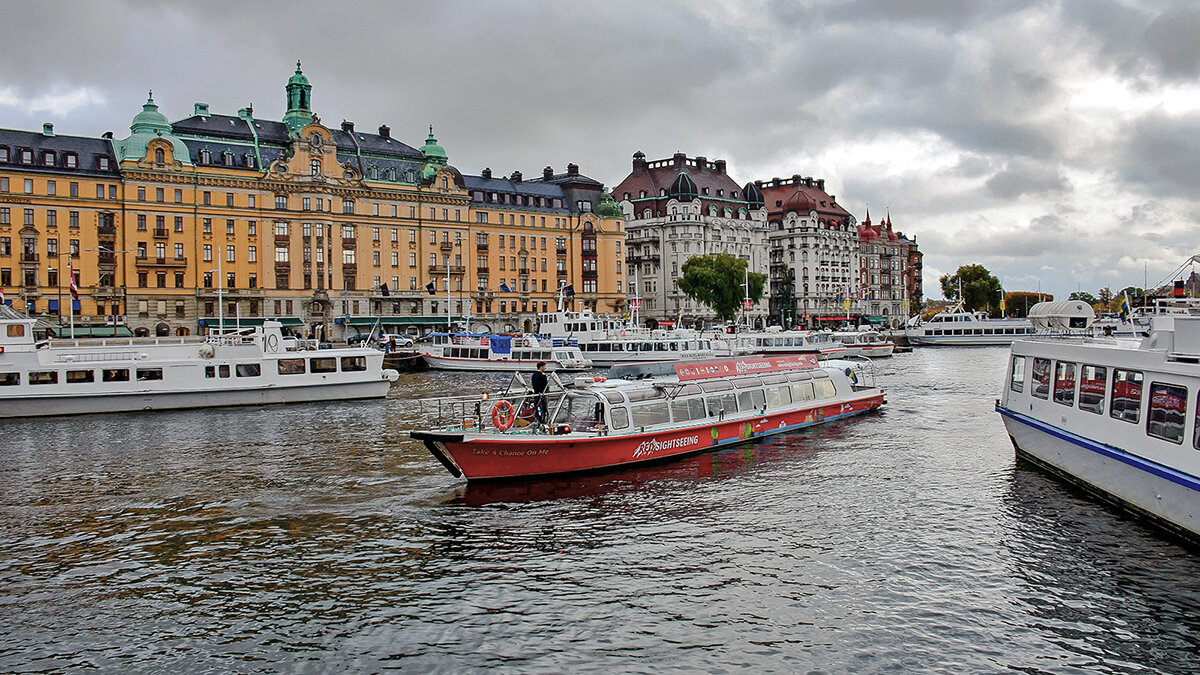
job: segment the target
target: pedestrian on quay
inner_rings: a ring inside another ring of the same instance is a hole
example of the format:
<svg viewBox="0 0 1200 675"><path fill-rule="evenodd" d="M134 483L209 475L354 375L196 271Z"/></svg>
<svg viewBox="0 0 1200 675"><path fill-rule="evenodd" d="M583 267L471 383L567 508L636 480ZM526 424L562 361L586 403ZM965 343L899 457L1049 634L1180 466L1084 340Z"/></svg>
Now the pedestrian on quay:
<svg viewBox="0 0 1200 675"><path fill-rule="evenodd" d="M536 364L536 369L531 378L531 384L535 397L535 421L539 424L545 424L546 408L546 398L545 393L548 387L548 378L546 374L547 362L541 361Z"/></svg>

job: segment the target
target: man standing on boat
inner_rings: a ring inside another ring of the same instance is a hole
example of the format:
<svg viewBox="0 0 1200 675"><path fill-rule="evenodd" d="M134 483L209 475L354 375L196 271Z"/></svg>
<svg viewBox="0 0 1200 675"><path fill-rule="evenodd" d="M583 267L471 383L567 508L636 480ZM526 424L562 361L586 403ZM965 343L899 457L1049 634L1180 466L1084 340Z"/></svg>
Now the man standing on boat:
<svg viewBox="0 0 1200 675"><path fill-rule="evenodd" d="M536 364L536 370L531 377L531 386L535 396L535 421L539 424L545 424L546 408L546 398L545 393L548 387L548 378L546 374L547 362L541 361Z"/></svg>

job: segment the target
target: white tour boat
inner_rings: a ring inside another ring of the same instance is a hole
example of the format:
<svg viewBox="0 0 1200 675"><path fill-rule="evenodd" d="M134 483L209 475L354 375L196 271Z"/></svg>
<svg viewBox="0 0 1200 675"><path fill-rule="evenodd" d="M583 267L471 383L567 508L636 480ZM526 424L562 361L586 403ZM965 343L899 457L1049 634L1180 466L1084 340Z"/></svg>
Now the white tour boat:
<svg viewBox="0 0 1200 675"><path fill-rule="evenodd" d="M884 391L875 386L868 364L830 363L822 367L813 354L766 357L757 356L693 363L676 363L670 376L625 380L582 377L564 387L555 375L550 378L555 385L540 400L523 385L500 393L421 400L421 408L433 426L427 431L411 432L452 474L472 480L527 477L577 472L655 461L746 442L876 410L885 403ZM540 403L544 424L535 418Z"/></svg>
<svg viewBox="0 0 1200 675"><path fill-rule="evenodd" d="M430 368L447 370L508 372L515 371L533 372L539 362L546 362L549 371L578 371L592 368L592 362L583 356L579 348L546 338L528 335L501 335L462 333L455 334L435 333L427 337L415 347Z"/></svg>
<svg viewBox="0 0 1200 675"><path fill-rule="evenodd" d="M383 353L373 348L316 349L317 344L282 336L280 322L268 320L261 327L226 330L207 337L60 339L34 341L35 319L8 317L0 319L0 418L300 402L384 397L398 373L382 368Z"/></svg>
<svg viewBox="0 0 1200 675"><path fill-rule="evenodd" d="M786 332L776 325L761 331L745 330L720 335L721 339L729 343L741 353L758 353L771 355L794 354L815 354L821 359L837 358L845 354L843 347L835 338L833 333L825 331L791 330Z"/></svg>
<svg viewBox="0 0 1200 675"><path fill-rule="evenodd" d="M860 328L856 331L834 331L833 338L844 347L844 356L862 356L873 358L891 356L895 348L894 344L876 330Z"/></svg>
<svg viewBox="0 0 1200 675"><path fill-rule="evenodd" d="M713 339L695 331L651 329L627 325L608 317L597 316L588 310L578 311L562 311L539 314L539 333L554 339L577 343L584 356L597 366L608 367L618 363L653 361L671 361L726 357L744 353L724 339Z"/></svg>
<svg viewBox="0 0 1200 675"><path fill-rule="evenodd" d="M1153 316L1151 336L1138 340L1087 336L1094 313L1086 303L1072 301L1038 304L1029 313L1038 326L1058 333L1014 341L1002 395L996 406L1019 456L1188 538L1200 540L1200 316L1164 314Z"/></svg>
<svg viewBox="0 0 1200 675"><path fill-rule="evenodd" d="M1034 328L1028 319L990 319L986 312L967 312L961 303L953 308L939 313L926 322L910 320L905 330L906 337L911 345L975 346L986 345L1010 345L1014 340L1033 335Z"/></svg>

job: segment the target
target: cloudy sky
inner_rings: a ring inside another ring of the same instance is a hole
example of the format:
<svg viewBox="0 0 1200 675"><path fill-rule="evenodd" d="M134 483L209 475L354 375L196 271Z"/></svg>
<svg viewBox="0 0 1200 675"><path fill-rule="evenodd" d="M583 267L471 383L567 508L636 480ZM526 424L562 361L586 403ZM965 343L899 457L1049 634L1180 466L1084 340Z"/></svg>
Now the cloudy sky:
<svg viewBox="0 0 1200 675"><path fill-rule="evenodd" d="M284 112L284 85L299 58L313 85L313 110L331 127L350 119L362 130L388 123L394 136L419 147L430 123L454 164L463 171L538 174L542 167L578 163L584 173L613 186L625 176L637 149L653 160L678 152L725 159L738 183L794 174L826 178L828 188L860 219L890 212L894 227L917 239L925 255L925 294L941 297L937 277L964 264L983 263L1011 290L1041 290L1059 294L1160 282L1200 249L1200 3L1164 1L803 0L546 2L156 2L148 0L73 2L0 0L7 30L0 46L0 127L34 129L51 120L60 134L97 135L109 129L125 135L149 88L169 120L187 117L198 100L227 115L250 103L259 117L278 120Z"/></svg>

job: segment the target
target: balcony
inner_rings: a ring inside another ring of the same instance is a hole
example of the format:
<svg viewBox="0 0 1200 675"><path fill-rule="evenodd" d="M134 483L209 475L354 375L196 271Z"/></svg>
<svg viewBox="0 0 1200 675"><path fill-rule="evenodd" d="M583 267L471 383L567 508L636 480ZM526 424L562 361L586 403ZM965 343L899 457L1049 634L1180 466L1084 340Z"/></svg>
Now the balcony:
<svg viewBox="0 0 1200 675"><path fill-rule="evenodd" d="M477 274L480 275L484 275L489 274L489 267L477 267Z"/></svg>
<svg viewBox="0 0 1200 675"><path fill-rule="evenodd" d="M558 269L560 270L556 270L556 273L557 277L564 278L568 276L568 272L564 269Z"/></svg>
<svg viewBox="0 0 1200 675"><path fill-rule="evenodd" d="M34 251L23 250L21 253L20 260L21 263L37 263L39 260L39 254Z"/></svg>
<svg viewBox="0 0 1200 675"><path fill-rule="evenodd" d="M159 239L167 239L169 236L167 228L155 228L153 234L154 238Z"/></svg>
<svg viewBox="0 0 1200 675"><path fill-rule="evenodd" d="M530 273L530 269L526 267L527 268L519 268L518 272L520 276L528 276Z"/></svg>
<svg viewBox="0 0 1200 675"><path fill-rule="evenodd" d="M98 264L102 266L115 266L116 262L116 258L114 254L108 254L100 253L98 256Z"/></svg>
<svg viewBox="0 0 1200 675"><path fill-rule="evenodd" d="M447 241L442 241L440 244L440 249L443 251L451 251L454 245L453 242Z"/></svg>
<svg viewBox="0 0 1200 675"><path fill-rule="evenodd" d="M568 251L565 245L560 245L562 246L556 246L556 253L560 254L564 254Z"/></svg>
<svg viewBox="0 0 1200 675"><path fill-rule="evenodd" d="M342 268L344 273L348 272L352 273L357 271L357 263L343 263Z"/></svg>
<svg viewBox="0 0 1200 675"><path fill-rule="evenodd" d="M115 237L116 231L115 225L99 225L97 229L98 236L111 237Z"/></svg>
<svg viewBox="0 0 1200 675"><path fill-rule="evenodd" d="M449 266L449 267L442 265L430 265L428 268L430 274L446 274L448 269L450 274L463 274L466 269L462 266Z"/></svg>
<svg viewBox="0 0 1200 675"><path fill-rule="evenodd" d="M356 239L352 238L342 238L342 245L343 249L351 249L356 248Z"/></svg>
<svg viewBox="0 0 1200 675"><path fill-rule="evenodd" d="M140 267L187 267L187 258L174 258L160 257L152 258L141 257L136 259L136 265Z"/></svg>
<svg viewBox="0 0 1200 675"><path fill-rule="evenodd" d="M586 279L593 279L598 278L598 270L586 270L586 269L581 272L581 276Z"/></svg>
<svg viewBox="0 0 1200 675"><path fill-rule="evenodd" d="M276 233L274 237L275 243L277 245L286 245L290 244L290 236L286 234L282 234Z"/></svg>
<svg viewBox="0 0 1200 675"><path fill-rule="evenodd" d="M274 264L276 271L285 271L290 269L290 261L280 261L276 260Z"/></svg>
<svg viewBox="0 0 1200 675"><path fill-rule="evenodd" d="M476 246L477 250L482 251L486 251L490 248L487 242L477 242Z"/></svg>

